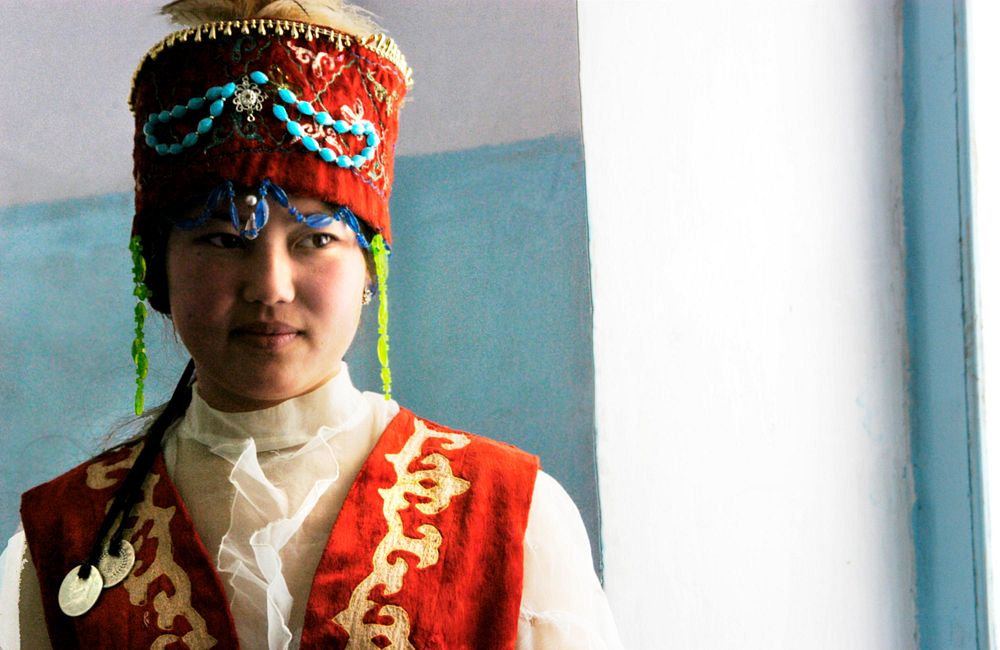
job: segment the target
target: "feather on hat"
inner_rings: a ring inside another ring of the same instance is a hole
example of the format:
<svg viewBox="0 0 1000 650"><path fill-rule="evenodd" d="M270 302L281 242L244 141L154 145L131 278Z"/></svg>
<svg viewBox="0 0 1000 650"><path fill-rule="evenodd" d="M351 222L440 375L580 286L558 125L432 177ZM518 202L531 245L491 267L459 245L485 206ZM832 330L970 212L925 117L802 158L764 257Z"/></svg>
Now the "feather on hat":
<svg viewBox="0 0 1000 650"><path fill-rule="evenodd" d="M168 16L181 25L194 26L210 22L260 18L265 18L300 21L323 26L345 33L360 37L383 31L376 23L372 14L365 9L340 0L175 0L162 7L161 13Z"/></svg>

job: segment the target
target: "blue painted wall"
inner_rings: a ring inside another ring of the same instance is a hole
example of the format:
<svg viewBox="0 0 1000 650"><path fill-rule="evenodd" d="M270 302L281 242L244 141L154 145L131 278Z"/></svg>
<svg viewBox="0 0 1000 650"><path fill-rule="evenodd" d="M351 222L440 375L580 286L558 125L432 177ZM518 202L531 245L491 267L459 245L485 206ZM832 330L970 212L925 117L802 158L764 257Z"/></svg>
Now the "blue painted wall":
<svg viewBox="0 0 1000 650"><path fill-rule="evenodd" d="M590 277L582 144L577 136L399 159L393 205L395 247L390 270L391 353L395 398L426 418L507 441L540 455L545 468L567 488L581 509L598 560L599 517L596 481ZM129 412L132 390L129 351L131 336L130 262L125 247L132 207L130 194L115 194L77 200L0 209L0 439L5 470L0 476L0 537L14 532L20 492L73 466L102 448L102 437ZM185 361L184 352L162 321L149 334L152 367L147 404L166 399ZM348 357L356 383L365 388L378 389L373 311L369 309L361 332Z"/></svg>
<svg viewBox="0 0 1000 650"><path fill-rule="evenodd" d="M977 334L970 239L971 227L971 197L967 94L964 2L910 0L904 4L904 90L905 124L903 138L904 203L907 255L907 320L910 355L910 406L912 453L916 499L912 515L916 555L918 624L921 649L982 650L990 649L984 551L983 503L978 403Z"/></svg>

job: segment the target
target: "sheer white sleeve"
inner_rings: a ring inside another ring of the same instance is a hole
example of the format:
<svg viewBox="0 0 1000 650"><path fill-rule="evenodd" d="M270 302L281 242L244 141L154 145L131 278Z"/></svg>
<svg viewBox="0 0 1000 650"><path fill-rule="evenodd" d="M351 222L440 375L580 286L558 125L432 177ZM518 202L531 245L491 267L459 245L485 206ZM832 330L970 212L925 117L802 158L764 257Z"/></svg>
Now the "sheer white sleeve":
<svg viewBox="0 0 1000 650"><path fill-rule="evenodd" d="M50 650L51 646L46 628L39 584L28 550L24 530L19 526L18 531L11 537L6 548L0 558L0 574L2 578L0 585L0 650L16 650L23 648L34 650Z"/></svg>
<svg viewBox="0 0 1000 650"><path fill-rule="evenodd" d="M567 650L618 650L622 648L606 597L593 569L588 535L578 510L565 490L548 474L538 472L524 540L524 580L518 632L517 650L556 648Z"/></svg>
<svg viewBox="0 0 1000 650"><path fill-rule="evenodd" d="M10 538L6 548L0 556L0 600L0 650L13 650L20 647L19 642L19 597L21 574L21 566L24 560L25 542L25 536L23 530L19 527L17 532Z"/></svg>

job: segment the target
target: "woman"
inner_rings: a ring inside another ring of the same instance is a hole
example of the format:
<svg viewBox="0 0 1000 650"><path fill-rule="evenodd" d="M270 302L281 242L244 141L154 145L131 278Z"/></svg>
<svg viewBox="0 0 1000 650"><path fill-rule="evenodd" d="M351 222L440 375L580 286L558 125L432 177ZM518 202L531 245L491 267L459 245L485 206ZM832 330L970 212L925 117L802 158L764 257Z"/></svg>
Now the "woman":
<svg viewBox="0 0 1000 650"><path fill-rule="evenodd" d="M422 420L389 399L386 283L391 236L388 206L399 110L411 77L401 53L356 11L331 3L276 2L265 7L187 1L169 5L174 15L197 24L154 47L139 66L131 98L137 121L135 238L137 411L146 364L142 335L146 300L170 318L193 360L172 397L143 436L26 493L22 503L23 532L10 543L10 562L26 556L18 587L4 596L3 612L19 611L21 647L362 648L617 647L614 625L591 567L587 539L575 507L559 486L538 469L537 459L510 447ZM343 360L373 289L379 292L379 352L385 396L355 390Z"/></svg>

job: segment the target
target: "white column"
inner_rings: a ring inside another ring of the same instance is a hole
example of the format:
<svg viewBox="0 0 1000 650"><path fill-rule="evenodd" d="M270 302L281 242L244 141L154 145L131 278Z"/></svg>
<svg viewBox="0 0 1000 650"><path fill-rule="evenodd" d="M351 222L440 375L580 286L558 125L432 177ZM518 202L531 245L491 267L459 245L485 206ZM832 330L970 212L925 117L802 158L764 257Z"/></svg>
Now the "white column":
<svg viewBox="0 0 1000 650"><path fill-rule="evenodd" d="M591 240L599 458L607 589L627 648L814 648L879 650L916 647L913 555L905 385L905 329L900 144L902 121L899 10L893 2L868 0L607 2L582 0L579 6L582 96Z"/></svg>

